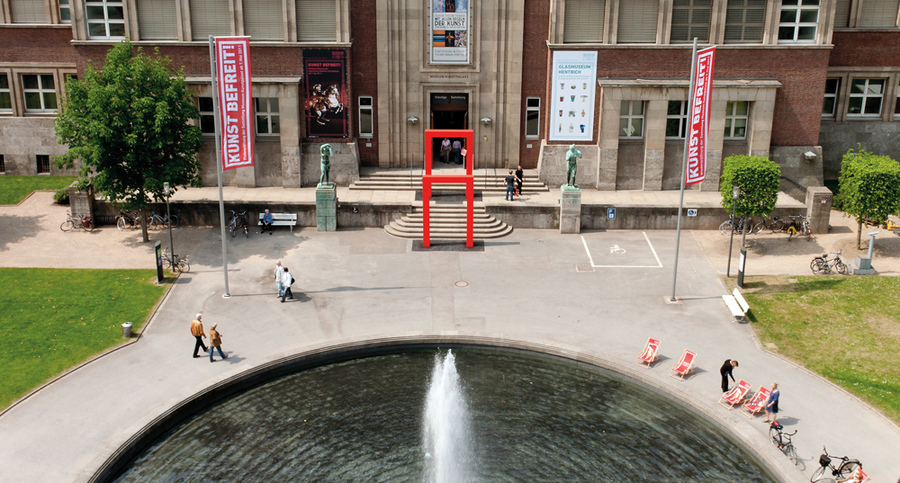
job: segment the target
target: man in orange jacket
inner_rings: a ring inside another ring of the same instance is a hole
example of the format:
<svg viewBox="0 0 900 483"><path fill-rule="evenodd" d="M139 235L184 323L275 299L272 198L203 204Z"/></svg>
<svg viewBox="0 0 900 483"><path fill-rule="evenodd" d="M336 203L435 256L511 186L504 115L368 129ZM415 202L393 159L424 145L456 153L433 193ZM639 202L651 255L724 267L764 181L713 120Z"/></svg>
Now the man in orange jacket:
<svg viewBox="0 0 900 483"><path fill-rule="evenodd" d="M205 338L205 335L201 320L202 316L202 313L197 313L195 319L191 323L191 332L196 341L193 353L193 358L199 358L198 351L201 347L205 353L208 350L202 339Z"/></svg>

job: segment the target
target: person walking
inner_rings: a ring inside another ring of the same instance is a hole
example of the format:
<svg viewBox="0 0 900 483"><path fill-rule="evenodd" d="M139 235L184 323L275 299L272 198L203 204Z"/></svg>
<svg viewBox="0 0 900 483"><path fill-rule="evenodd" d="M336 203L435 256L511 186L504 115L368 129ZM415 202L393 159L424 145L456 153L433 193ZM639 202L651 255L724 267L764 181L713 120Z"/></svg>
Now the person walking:
<svg viewBox="0 0 900 483"><path fill-rule="evenodd" d="M509 174L505 177L506 187L506 194L505 199L508 201L513 201L514 193L515 189L514 185L516 177L513 174L513 170L509 169Z"/></svg>
<svg viewBox="0 0 900 483"><path fill-rule="evenodd" d="M265 209L263 216L261 220L262 225L260 233L264 233L267 229L272 236L272 229L273 217L269 209Z"/></svg>
<svg viewBox="0 0 900 483"><path fill-rule="evenodd" d="M282 283L283 292L281 296L281 302L284 303L285 297L289 297L293 301L293 295L291 290L291 286L294 280L291 273L289 271L288 267L284 267L283 272L281 285Z"/></svg>
<svg viewBox="0 0 900 483"><path fill-rule="evenodd" d="M208 350L202 339L205 338L205 335L201 320L202 318L202 313L197 313L195 319L191 323L191 332L195 339L195 346L193 352L193 357L196 358L200 357L198 354L199 349L202 348L204 352L207 352Z"/></svg>
<svg viewBox="0 0 900 483"><path fill-rule="evenodd" d="M772 390L766 404L766 418L763 422L769 422L769 418L771 414L771 422L775 423L779 409L779 405L780 391L778 388L778 383L772 383Z"/></svg>
<svg viewBox="0 0 900 483"><path fill-rule="evenodd" d="M218 324L212 323L209 336L210 340L209 356L210 362L214 362L214 349L217 349L221 358L223 359L227 359L227 356L222 352L221 345L221 341L222 337L220 333L216 330Z"/></svg>
<svg viewBox="0 0 900 483"><path fill-rule="evenodd" d="M462 147L462 142L458 139L454 139L452 143L452 150L454 163L458 165L461 164L460 155Z"/></svg>
<svg viewBox="0 0 900 483"><path fill-rule="evenodd" d="M274 277L276 282L276 286L278 291L276 297L277 298L283 297L282 296L284 289L282 284L282 280L284 271L280 260L277 261L274 273Z"/></svg>
<svg viewBox="0 0 900 483"><path fill-rule="evenodd" d="M728 377L730 377L732 382L735 382L732 372L734 367L738 367L738 361L736 360L726 359L724 363L720 369L721 379L721 388L724 393L728 392L729 388Z"/></svg>
<svg viewBox="0 0 900 483"><path fill-rule="evenodd" d="M524 177L524 172L522 167L519 164L515 172L516 182L516 195L521 197L522 192L522 188Z"/></svg>
<svg viewBox="0 0 900 483"><path fill-rule="evenodd" d="M448 165L450 161L451 143L448 137L443 139L440 149L440 154L442 162Z"/></svg>

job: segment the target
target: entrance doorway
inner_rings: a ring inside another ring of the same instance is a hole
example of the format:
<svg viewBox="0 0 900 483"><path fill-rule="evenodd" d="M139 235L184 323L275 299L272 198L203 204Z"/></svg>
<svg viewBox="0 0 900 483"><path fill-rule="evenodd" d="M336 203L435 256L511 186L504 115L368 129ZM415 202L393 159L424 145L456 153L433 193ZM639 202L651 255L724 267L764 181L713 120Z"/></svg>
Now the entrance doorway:
<svg viewBox="0 0 900 483"><path fill-rule="evenodd" d="M431 93L430 98L430 129L468 129L468 93ZM432 159L452 162L462 162L462 158L457 153L457 149L452 150L452 156L442 156L441 149L442 139L433 139L431 144L432 154ZM457 141L463 144L462 148L468 148L465 144L465 139L450 139L451 143Z"/></svg>

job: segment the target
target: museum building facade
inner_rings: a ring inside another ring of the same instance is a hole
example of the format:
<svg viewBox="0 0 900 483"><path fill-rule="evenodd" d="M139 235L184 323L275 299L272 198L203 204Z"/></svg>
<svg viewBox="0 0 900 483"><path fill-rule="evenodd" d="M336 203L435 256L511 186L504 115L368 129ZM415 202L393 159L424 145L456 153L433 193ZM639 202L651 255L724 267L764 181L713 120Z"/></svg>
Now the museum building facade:
<svg viewBox="0 0 900 483"><path fill-rule="evenodd" d="M681 172L692 42L717 46L708 149L708 177L698 188L716 191L723 159L735 153L768 156L780 165L787 184L806 187L838 178L841 155L859 143L866 149L900 159L900 0L22 0L0 0L0 149L0 171L11 174L62 173L51 160L66 150L55 142L52 124L69 77L81 75L89 61L100 66L109 47L126 37L147 51L157 50L183 69L201 113L203 183L216 184L208 36L250 36L256 133L256 166L227 171L224 182L237 186L313 186L318 180L318 148L327 141L335 151L333 177L344 186L358 177L359 167L420 168L426 151L438 152L439 144L425 146L424 128L474 130L474 146L464 146L475 169L533 168L548 185L562 182L565 150L574 143L585 154L579 167L579 185L604 190L677 190Z"/></svg>

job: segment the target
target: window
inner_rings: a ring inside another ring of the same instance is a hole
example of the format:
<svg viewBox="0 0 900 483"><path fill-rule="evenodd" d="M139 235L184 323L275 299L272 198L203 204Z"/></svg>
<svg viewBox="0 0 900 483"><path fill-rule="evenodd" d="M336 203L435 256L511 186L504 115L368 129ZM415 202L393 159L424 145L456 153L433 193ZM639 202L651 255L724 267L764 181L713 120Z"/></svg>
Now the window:
<svg viewBox="0 0 900 483"><path fill-rule="evenodd" d="M123 5L122 1L102 0L85 0L86 12L86 17L89 38L120 38L125 36L125 25Z"/></svg>
<svg viewBox="0 0 900 483"><path fill-rule="evenodd" d="M643 110L643 101L621 101L619 139L638 139L642 138L643 132L643 123L644 119Z"/></svg>
<svg viewBox="0 0 900 483"><path fill-rule="evenodd" d="M67 24L71 24L71 15L70 0L58 0L58 4L59 12L60 23Z"/></svg>
<svg viewBox="0 0 900 483"><path fill-rule="evenodd" d="M244 28L244 34L250 37L250 41L280 40L284 40L283 28L281 27L284 16L282 9L282 0L243 0Z"/></svg>
<svg viewBox="0 0 900 483"><path fill-rule="evenodd" d="M832 78L830 79L826 79L824 98L822 113L822 117L834 117L835 113L838 93L840 85L840 78Z"/></svg>
<svg viewBox="0 0 900 483"><path fill-rule="evenodd" d="M628 0L619 4L618 34L618 43L655 43L659 4L659 0Z"/></svg>
<svg viewBox="0 0 900 483"><path fill-rule="evenodd" d="M213 99L210 97L198 97L198 106L200 114L200 126L202 134L215 134L215 117L213 103Z"/></svg>
<svg viewBox="0 0 900 483"><path fill-rule="evenodd" d="M278 102L278 98L254 98L255 109L256 113L256 133L260 135L276 135L280 133L280 119Z"/></svg>
<svg viewBox="0 0 900 483"><path fill-rule="evenodd" d="M686 42L692 42L695 37L702 43L708 42L710 31L711 14L712 0L675 0L673 6L671 32L671 43Z"/></svg>
<svg viewBox="0 0 900 483"><path fill-rule="evenodd" d="M745 139L748 120L749 101L733 101L726 104L724 139Z"/></svg>
<svg viewBox="0 0 900 483"><path fill-rule="evenodd" d="M0 155L0 172L5 172L5 162L4 157L1 153Z"/></svg>
<svg viewBox="0 0 900 483"><path fill-rule="evenodd" d="M526 139L537 139L540 134L540 97L528 97L526 100L526 108L525 135Z"/></svg>
<svg viewBox="0 0 900 483"><path fill-rule="evenodd" d="M605 0L566 0L565 5L564 34L563 43L599 43L603 41L605 10Z"/></svg>
<svg viewBox="0 0 900 483"><path fill-rule="evenodd" d="M45 2L41 0L10 0L10 9L13 23L38 24L44 24L49 23L47 17L45 7Z"/></svg>
<svg viewBox="0 0 900 483"><path fill-rule="evenodd" d="M766 5L766 0L728 0L727 5L725 25L725 43L761 43L765 29Z"/></svg>
<svg viewBox="0 0 900 483"><path fill-rule="evenodd" d="M867 0L862 2L861 13L858 26L863 28L882 27L897 27L898 8L900 8L900 0Z"/></svg>
<svg viewBox="0 0 900 483"><path fill-rule="evenodd" d="M894 118L896 119L900 119L900 86L898 86L897 89L897 97L895 105Z"/></svg>
<svg viewBox="0 0 900 483"><path fill-rule="evenodd" d="M298 36L298 41L337 41L337 36L336 9L335 0L296 0L296 13Z"/></svg>
<svg viewBox="0 0 900 483"><path fill-rule="evenodd" d="M53 75L23 75L22 78L26 112L48 112L57 110L57 100L54 79Z"/></svg>
<svg viewBox="0 0 900 483"><path fill-rule="evenodd" d="M834 20L834 28L845 28L850 26L849 21L852 0L836 0L836 8Z"/></svg>
<svg viewBox="0 0 900 483"><path fill-rule="evenodd" d="M11 92L8 75L4 73L0 73L0 113L12 113Z"/></svg>
<svg viewBox="0 0 900 483"><path fill-rule="evenodd" d="M373 98L369 96L359 96L359 136L362 138L370 138L374 136L374 121Z"/></svg>
<svg viewBox="0 0 900 483"><path fill-rule="evenodd" d="M885 84L885 79L853 79L851 82L848 106L848 114L855 116L877 116L881 114L881 109Z"/></svg>
<svg viewBox="0 0 900 483"><path fill-rule="evenodd" d="M178 40L177 30L176 0L141 0L137 2L139 34L141 40Z"/></svg>
<svg viewBox="0 0 900 483"><path fill-rule="evenodd" d="M46 173L50 173L50 155L36 155L36 168L38 174Z"/></svg>
<svg viewBox="0 0 900 483"><path fill-rule="evenodd" d="M189 0L190 15L191 21L191 34L193 40L208 40L209 35L218 36L226 36L232 34L230 13L229 12L229 0Z"/></svg>
<svg viewBox="0 0 900 483"><path fill-rule="evenodd" d="M816 38L816 32L818 23L819 5L819 0L782 0L782 6L781 10L778 34L778 40L781 42L814 42Z"/></svg>
<svg viewBox="0 0 900 483"><path fill-rule="evenodd" d="M666 138L677 139L684 139L688 122L687 110L688 102L684 101L669 100L668 102L666 126Z"/></svg>

